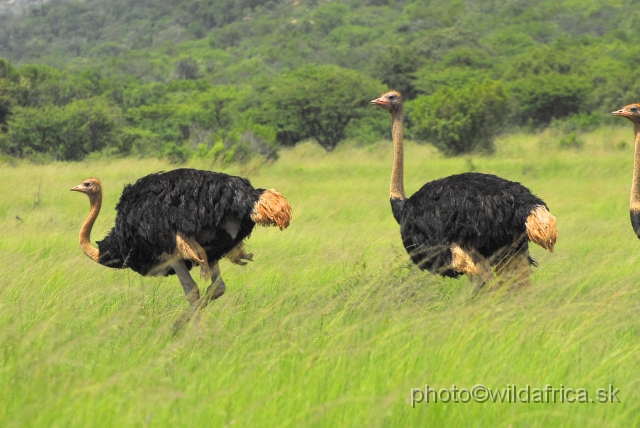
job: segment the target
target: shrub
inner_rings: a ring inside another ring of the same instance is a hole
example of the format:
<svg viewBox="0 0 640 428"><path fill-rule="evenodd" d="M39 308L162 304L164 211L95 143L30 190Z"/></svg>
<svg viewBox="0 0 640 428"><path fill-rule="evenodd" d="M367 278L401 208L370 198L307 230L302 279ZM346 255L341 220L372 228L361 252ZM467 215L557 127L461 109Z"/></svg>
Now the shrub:
<svg viewBox="0 0 640 428"><path fill-rule="evenodd" d="M263 156L265 160L277 160L279 156L276 140L276 132L270 127L264 125L252 124L245 130L240 138L240 142L245 143L249 149L249 153L253 154L257 153Z"/></svg>
<svg viewBox="0 0 640 428"><path fill-rule="evenodd" d="M171 164L181 164L185 162L189 157L189 150L185 147L172 142L171 142L164 145L162 151L162 156L167 158Z"/></svg>
<svg viewBox="0 0 640 428"><path fill-rule="evenodd" d="M584 143L578 136L578 132L571 132L571 133L561 138L558 143L559 148L564 149L576 149L578 150L584 148Z"/></svg>
<svg viewBox="0 0 640 428"><path fill-rule="evenodd" d="M80 160L90 153L114 146L119 151L119 141L122 141L119 122L120 122L119 111L98 98L86 100L77 100L64 107L51 105L41 108L16 108L13 115L8 119L8 141L1 147L5 153L14 156L21 157L37 153L50 155L53 159L64 160Z"/></svg>
<svg viewBox="0 0 640 428"><path fill-rule="evenodd" d="M223 141L219 141L215 143L211 149L208 154L214 161L218 159L219 156L223 153L225 149Z"/></svg>
<svg viewBox="0 0 640 428"><path fill-rule="evenodd" d="M407 110L413 125L412 131L415 138L429 140L446 155L456 155L478 151L490 152L494 150L493 141L496 134L502 128L506 115L507 97L501 82L487 80L478 85L474 84L468 85L459 89L453 88L441 88L430 96L419 96L415 101L408 103Z"/></svg>
<svg viewBox="0 0 640 428"><path fill-rule="evenodd" d="M361 118L373 113L368 102L383 90L382 85L373 79L358 72L331 65L322 66L305 66L295 71L280 76L268 91L269 104L265 106L270 111L270 121L278 132L277 137L285 139L284 144L292 144L292 139L312 137L328 152L332 151L340 141L345 138L347 125L353 120Z"/></svg>
<svg viewBox="0 0 640 428"><path fill-rule="evenodd" d="M414 81L416 80L415 74L422 62L420 57L413 52L413 50L407 47L400 47L392 46L381 51L373 62L371 73L389 87L401 92L405 100L409 100L413 99L417 96L417 92Z"/></svg>
<svg viewBox="0 0 640 428"><path fill-rule="evenodd" d="M579 113L587 103L587 99L592 87L586 78L576 76L557 74L549 74L542 76L535 76L518 79L510 84L510 90L515 107L514 109L515 123L523 125L539 126L549 124L553 118L560 118Z"/></svg>
<svg viewBox="0 0 640 428"><path fill-rule="evenodd" d="M571 116L565 119L552 119L551 126L556 129L565 134L568 134L572 132L587 132L595 129L602 124L602 115L595 113L588 114L586 113L580 113Z"/></svg>

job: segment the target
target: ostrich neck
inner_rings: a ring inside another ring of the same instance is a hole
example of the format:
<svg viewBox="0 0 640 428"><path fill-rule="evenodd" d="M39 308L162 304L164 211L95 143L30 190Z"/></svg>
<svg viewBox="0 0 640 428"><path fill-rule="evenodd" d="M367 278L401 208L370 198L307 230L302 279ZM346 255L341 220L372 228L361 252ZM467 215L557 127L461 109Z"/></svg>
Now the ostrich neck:
<svg viewBox="0 0 640 428"><path fill-rule="evenodd" d="M390 195L391 199L398 199L403 200L407 198L404 190L403 181L403 112L401 108L400 110L392 114L392 136L394 147L394 156L393 163L390 186Z"/></svg>
<svg viewBox="0 0 640 428"><path fill-rule="evenodd" d="M97 217L101 208L102 196L100 193L90 198L91 209L89 215L82 226L80 231L79 238L80 245L84 253L90 258L95 261L98 261L99 255L99 250L91 245L90 238L91 231Z"/></svg>
<svg viewBox="0 0 640 428"><path fill-rule="evenodd" d="M634 122L635 141L634 156L634 160L633 175L630 199L630 207L633 212L637 212L640 211L640 123Z"/></svg>

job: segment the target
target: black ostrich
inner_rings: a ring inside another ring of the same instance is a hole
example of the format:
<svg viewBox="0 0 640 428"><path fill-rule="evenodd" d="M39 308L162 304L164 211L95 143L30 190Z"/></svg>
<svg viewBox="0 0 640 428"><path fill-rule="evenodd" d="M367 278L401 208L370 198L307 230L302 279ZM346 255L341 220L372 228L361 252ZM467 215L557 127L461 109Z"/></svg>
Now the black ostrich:
<svg viewBox="0 0 640 428"><path fill-rule="evenodd" d="M634 162L630 200L630 214L632 226L636 234L640 239L640 103L634 103L623 107L619 110L612 112L612 115L626 118L633 122L634 126L635 141L634 150Z"/></svg>
<svg viewBox="0 0 640 428"><path fill-rule="evenodd" d="M493 175L477 173L467 173L455 175L429 182L408 199L405 194L403 183L403 107L401 93L391 91L370 102L390 112L392 120L392 134L394 145L394 158L391 179L391 206L394 217L400 225L402 241L412 260L420 269L454 278L466 273L479 288L493 277L492 266L496 267L496 274L512 276L519 285L529 284L530 265L534 264L528 253L529 240L552 252L557 238L555 219L549 212L544 202L519 183L509 181Z"/></svg>
<svg viewBox="0 0 640 428"><path fill-rule="evenodd" d="M249 236L255 225L277 226L282 230L288 226L291 218L291 208L284 196L274 190L254 189L247 179L220 173L190 169L178 169L173 171L150 174L125 187L116 208L117 213L115 225L103 240L97 242L98 248L92 246L90 240L91 230L101 208L102 194L100 182L95 178L89 178L70 190L86 193L89 197L91 210L80 231L80 245L87 256L100 264L114 268L130 268L141 275L164 276L176 273L193 311L202 308L225 292L225 285L220 275L218 262L223 256L237 264L243 265L252 260L252 254L244 253L243 240ZM202 299L198 287L188 271L196 264L200 266L202 278L211 278L211 283Z"/></svg>

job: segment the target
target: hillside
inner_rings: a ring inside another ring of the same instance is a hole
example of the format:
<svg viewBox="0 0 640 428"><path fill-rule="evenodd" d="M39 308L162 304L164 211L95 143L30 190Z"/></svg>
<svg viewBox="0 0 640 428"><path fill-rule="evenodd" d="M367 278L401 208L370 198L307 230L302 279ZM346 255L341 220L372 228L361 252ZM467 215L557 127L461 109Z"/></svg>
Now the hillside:
<svg viewBox="0 0 640 428"><path fill-rule="evenodd" d="M18 15L25 12L30 8L37 7L49 1L50 0L8 0L0 3L0 16L9 16Z"/></svg>
<svg viewBox="0 0 640 428"><path fill-rule="evenodd" d="M638 63L640 50L634 42L636 17L639 13L630 1L442 1L360 1L340 2L290 1L140 1L104 0L88 2L50 2L19 16L0 16L0 56L12 63L0 77L0 124L4 124L4 154L26 156L14 147L26 145L36 152L54 153L51 142L38 143L19 132L22 116L42 115L57 116L85 114L95 106L112 118L100 140L82 135L76 158L107 148L113 153L181 152L177 158L190 157L200 143L209 150L219 141L227 150L244 138L248 122L265 127L250 133L260 136L262 150L245 143L242 152L266 151L308 139L323 140L311 132L305 119L275 114L292 107L291 97L276 99L284 88L297 88L298 103L314 98L323 114L337 98L354 99L346 129L334 137L330 147L347 138L369 143L387 134L366 102L387 86L401 91L408 102L407 128L414 139L439 143L447 149L447 140L433 123L469 121L453 133L466 139L478 119L464 107L481 99L486 111L499 104L502 113L490 135L512 127L543 128L558 119L569 120L566 132L581 132L607 121L606 113L638 98L640 93ZM363 84L357 92L322 80L329 72L337 82L352 79ZM214 123L205 118L213 104L219 107ZM443 111L458 111L464 118L441 117ZM55 152L54 158L70 158L67 149ZM312 86L327 85L327 93L317 92ZM69 104L73 113L59 111ZM60 126L83 127L86 122ZM487 145L472 143L468 150ZM324 114L332 118L345 111Z"/></svg>

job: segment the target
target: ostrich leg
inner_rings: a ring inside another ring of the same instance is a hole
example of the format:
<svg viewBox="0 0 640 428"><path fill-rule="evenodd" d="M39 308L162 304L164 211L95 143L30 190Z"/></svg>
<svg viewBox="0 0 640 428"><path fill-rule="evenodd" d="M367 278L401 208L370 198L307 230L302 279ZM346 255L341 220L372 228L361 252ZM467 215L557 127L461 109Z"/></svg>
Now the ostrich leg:
<svg viewBox="0 0 640 428"><path fill-rule="evenodd" d="M191 276L185 264L184 260L180 259L171 260L171 265L178 277L183 288L185 295L191 306L192 310L196 310L200 300L200 294L198 286Z"/></svg>
<svg viewBox="0 0 640 428"><path fill-rule="evenodd" d="M478 293L488 283L493 279L494 275L491 267L488 261L482 256L478 254L481 259L477 261L478 270L476 274L472 274L468 273L467 276L471 283L475 287L474 294Z"/></svg>
<svg viewBox="0 0 640 428"><path fill-rule="evenodd" d="M499 279L499 287L503 284L512 284L517 287L525 287L530 285L530 279L531 269L527 252L519 251L508 260L497 272Z"/></svg>
<svg viewBox="0 0 640 428"><path fill-rule="evenodd" d="M200 302L199 308L201 309L205 307L212 301L218 298L223 295L226 289L226 286L221 276L220 271L218 264L218 261L209 263L209 269L211 273L211 284L208 288Z"/></svg>
<svg viewBox="0 0 640 428"><path fill-rule="evenodd" d="M198 323L199 319L197 311L200 301L200 293L197 285L191 276L187 268L183 259L179 258L180 259L173 259L170 263L179 279L184 291L185 295L191 306L190 310L185 312L174 322L173 329L173 334L178 334L182 329L192 318L195 313L196 317L194 323Z"/></svg>
<svg viewBox="0 0 640 428"><path fill-rule="evenodd" d="M531 269L528 248L525 241L520 240L516 242L503 258L496 266L496 272L498 277L497 286L501 286L505 284L512 285L518 287L525 287L530 285L530 279Z"/></svg>

